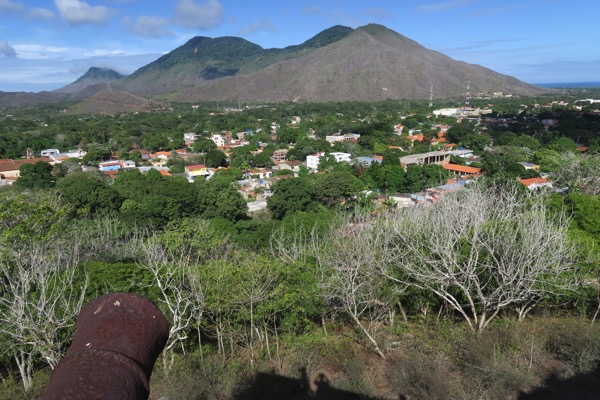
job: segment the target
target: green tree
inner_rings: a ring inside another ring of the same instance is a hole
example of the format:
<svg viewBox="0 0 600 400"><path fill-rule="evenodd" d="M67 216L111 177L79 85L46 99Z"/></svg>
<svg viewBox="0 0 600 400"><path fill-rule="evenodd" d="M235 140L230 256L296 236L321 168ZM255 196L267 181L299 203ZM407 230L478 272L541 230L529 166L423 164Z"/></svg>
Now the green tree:
<svg viewBox="0 0 600 400"><path fill-rule="evenodd" d="M92 214L102 210L118 210L122 203L122 199L117 192L98 176L87 172L76 172L60 180L57 185L58 192L74 206L79 215Z"/></svg>
<svg viewBox="0 0 600 400"><path fill-rule="evenodd" d="M215 176L209 180L200 183L198 189L198 207L201 217L209 219L220 217L232 221L236 221L245 217L247 212L247 206L245 201L238 189L238 185L223 177Z"/></svg>
<svg viewBox="0 0 600 400"><path fill-rule="evenodd" d="M330 207L336 204L348 202L362 190L363 186L361 181L349 172L337 171L333 171L333 172L322 175L317 178L315 182L314 189L316 197L320 202Z"/></svg>
<svg viewBox="0 0 600 400"><path fill-rule="evenodd" d="M314 196L314 187L307 178L288 178L280 181L273 186L273 195L267 199L267 205L274 219L281 219L287 215L293 214L298 211L305 211L311 209L315 203Z"/></svg>
<svg viewBox="0 0 600 400"><path fill-rule="evenodd" d="M209 151L208 151L206 155L205 156L205 164L210 167L215 168L222 167L226 165L226 156L223 152L219 150L214 149Z"/></svg>
<svg viewBox="0 0 600 400"><path fill-rule="evenodd" d="M73 207L52 191L43 191L19 193L6 190L0 190L0 228L0 249L4 243L14 246L32 241L35 242L50 238L66 228L72 215Z"/></svg>
<svg viewBox="0 0 600 400"><path fill-rule="evenodd" d="M213 150L217 149L217 145L211 140L210 139L201 137L202 138L198 138L192 145L192 148L194 152L199 153L206 153L212 150Z"/></svg>
<svg viewBox="0 0 600 400"><path fill-rule="evenodd" d="M268 152L263 151L262 153L256 154L253 158L252 162L255 167L259 167L262 168L266 167L270 167L274 164Z"/></svg>
<svg viewBox="0 0 600 400"><path fill-rule="evenodd" d="M55 184L55 179L52 175L52 171L53 167L48 162L39 161L34 164L23 164L19 169L20 176L15 183L16 187L31 189L41 189L53 187Z"/></svg>

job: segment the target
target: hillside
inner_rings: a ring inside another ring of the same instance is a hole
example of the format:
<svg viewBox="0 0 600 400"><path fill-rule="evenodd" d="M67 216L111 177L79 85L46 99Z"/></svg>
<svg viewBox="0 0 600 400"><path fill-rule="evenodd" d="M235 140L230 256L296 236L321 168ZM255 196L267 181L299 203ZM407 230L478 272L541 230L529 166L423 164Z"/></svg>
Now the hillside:
<svg viewBox="0 0 600 400"><path fill-rule="evenodd" d="M101 90L90 97L79 103L71 109L73 113L96 114L102 113L107 114L142 112L148 112L160 105L145 98L114 90Z"/></svg>
<svg viewBox="0 0 600 400"><path fill-rule="evenodd" d="M125 76L111 69L106 68L90 67L88 71L74 82L59 89L52 91L56 93L65 93L72 94L80 92L90 86L93 86L102 83L105 89L107 88L107 84L117 81L125 77Z"/></svg>
<svg viewBox="0 0 600 400"><path fill-rule="evenodd" d="M194 87L204 87L209 86L215 81L226 77L247 74L263 69L275 63L295 58L336 42L349 35L353 30L347 27L335 26L322 32L300 45L289 46L282 49L265 49L242 38L230 37L211 38L205 37L194 37L185 44L163 56L157 60L139 69L116 85L119 89L141 95L171 94L177 91Z"/></svg>
<svg viewBox="0 0 600 400"><path fill-rule="evenodd" d="M37 93L25 92L0 92L0 106L5 107L23 107L37 105L57 103L64 100L64 95L45 91Z"/></svg>

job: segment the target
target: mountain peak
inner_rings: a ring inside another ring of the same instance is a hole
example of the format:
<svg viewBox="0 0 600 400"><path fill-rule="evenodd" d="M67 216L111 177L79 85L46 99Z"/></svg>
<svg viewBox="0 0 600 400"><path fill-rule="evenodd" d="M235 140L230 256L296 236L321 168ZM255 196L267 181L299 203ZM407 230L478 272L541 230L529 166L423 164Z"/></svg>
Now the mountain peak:
<svg viewBox="0 0 600 400"><path fill-rule="evenodd" d="M456 61L438 52L430 50L410 39L380 24L369 24L355 29L339 25L324 30L301 44L280 48L265 49L242 38L228 37L214 38L196 37L116 84L115 88L140 95L167 96L181 101L220 100L288 101L297 99L310 101L377 100L392 98L405 98L420 99L430 97L431 87L435 88L436 99L464 95L467 80L480 92L503 92L519 94L540 93L540 89L482 67Z"/></svg>
<svg viewBox="0 0 600 400"><path fill-rule="evenodd" d="M87 88L102 83L108 84L122 79L126 76L109 68L95 67L90 67L85 74L80 77L74 82L54 91L58 93L69 93L71 94L79 92Z"/></svg>
<svg viewBox="0 0 600 400"><path fill-rule="evenodd" d="M126 76L109 68L97 67L90 67L87 72L74 82L76 83L83 81L87 79L102 80L100 81L110 82L115 81L121 79Z"/></svg>

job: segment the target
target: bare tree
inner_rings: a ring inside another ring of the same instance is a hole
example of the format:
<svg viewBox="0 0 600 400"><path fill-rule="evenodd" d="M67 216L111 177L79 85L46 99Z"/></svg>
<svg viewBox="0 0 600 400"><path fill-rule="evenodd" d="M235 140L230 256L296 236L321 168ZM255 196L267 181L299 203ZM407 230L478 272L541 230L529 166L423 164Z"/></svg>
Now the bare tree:
<svg viewBox="0 0 600 400"><path fill-rule="evenodd" d="M553 173L556 183L560 185L565 185L582 191L587 194L600 195L600 154L576 154L567 152L561 155L561 168Z"/></svg>
<svg viewBox="0 0 600 400"><path fill-rule="evenodd" d="M388 304L382 295L382 289L384 284L380 270L385 269L393 254L390 250L388 237L381 224L363 216L358 216L352 221L347 221L341 224L341 228L333 230L329 236L323 240L322 244L316 254L320 271L322 292L329 306L335 310L341 311L348 315L356 325L365 335L378 355L385 358L377 339L377 328L381 325L386 312L389 308Z"/></svg>
<svg viewBox="0 0 600 400"><path fill-rule="evenodd" d="M156 286L160 292L158 301L162 304L166 315L170 322L169 336L163 354L163 365L165 369L171 368L174 358L173 348L180 346L182 353L186 353L184 344L188 337L189 330L195 325L195 318L202 314L203 300L202 294L197 292L200 288L195 286L196 292L192 292L189 282L188 275L190 266L189 259L174 259L164 247L156 240L152 240L143 244L144 260L141 265L152 274ZM166 359L170 354L170 360ZM199 283L194 280L194 284Z"/></svg>
<svg viewBox="0 0 600 400"><path fill-rule="evenodd" d="M87 282L87 277L82 278L77 286L78 274L77 268L78 258L78 249L76 244L70 243L70 246L52 245L36 242L15 250L5 250L0 256L0 330L10 342L9 349L18 367L25 390L29 390L32 385L34 361L41 359L54 369L62 356L69 339L64 333L70 327L74 325L75 319L83 303Z"/></svg>
<svg viewBox="0 0 600 400"><path fill-rule="evenodd" d="M534 194L524 198L516 187L492 190L477 186L468 191L446 196L434 207L414 207L397 214L390 220L390 234L397 239L396 260L392 269L385 274L393 280L395 270L400 270L410 278L413 285L433 292L460 314L473 330L481 331L503 310L514 307L522 318L542 299L551 294L558 294L575 289L578 285L578 277L574 272L575 264L574 249L567 236L568 220L560 216L552 218L546 211L544 199Z"/></svg>

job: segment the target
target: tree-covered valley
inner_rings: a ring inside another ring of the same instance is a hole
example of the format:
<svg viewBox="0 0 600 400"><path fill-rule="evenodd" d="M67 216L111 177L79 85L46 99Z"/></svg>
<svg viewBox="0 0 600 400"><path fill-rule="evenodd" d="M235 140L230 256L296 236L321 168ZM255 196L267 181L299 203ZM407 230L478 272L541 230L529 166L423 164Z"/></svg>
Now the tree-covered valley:
<svg viewBox="0 0 600 400"><path fill-rule="evenodd" d="M146 113L104 115L74 114L67 105L2 110L0 129L0 159L20 160L30 151L37 156L45 149L82 149L86 155L56 163L23 163L18 179L0 187L0 398L38 398L71 341L78 312L85 302L108 292L132 292L148 297L162 310L170 324L169 339L151 377L151 399L359 398L364 399L500 399L585 398L598 389L600 360L599 296L600 194L600 119L596 104L575 101L595 94L570 91L536 97L472 99L471 106L491 111L482 116L435 115L426 101L390 101L373 103L175 104ZM458 177L438 163L403 165L404 157L449 150L448 144L474 152L473 160L451 155L451 164L479 170L476 177ZM240 146L218 146L211 136L243 133ZM116 160L130 160L136 167L105 173L98 167ZM189 179L189 167L200 165L212 171L209 179ZM152 155L167 152L168 175L153 167ZM358 140L330 143L327 135L359 134ZM534 179L552 182L552 187L533 189L522 183ZM461 190L442 191L449 181L468 181ZM449 99L435 108L461 108L462 99ZM307 156L322 152L316 169L307 168ZM272 157L283 150L291 170ZM333 153L349 154L353 162L337 162ZM254 212L248 207L263 199L267 206ZM184 132L197 134L194 143L185 143ZM399 207L401 199L411 199L411 205ZM375 160L367 164L356 162L360 157Z"/></svg>

